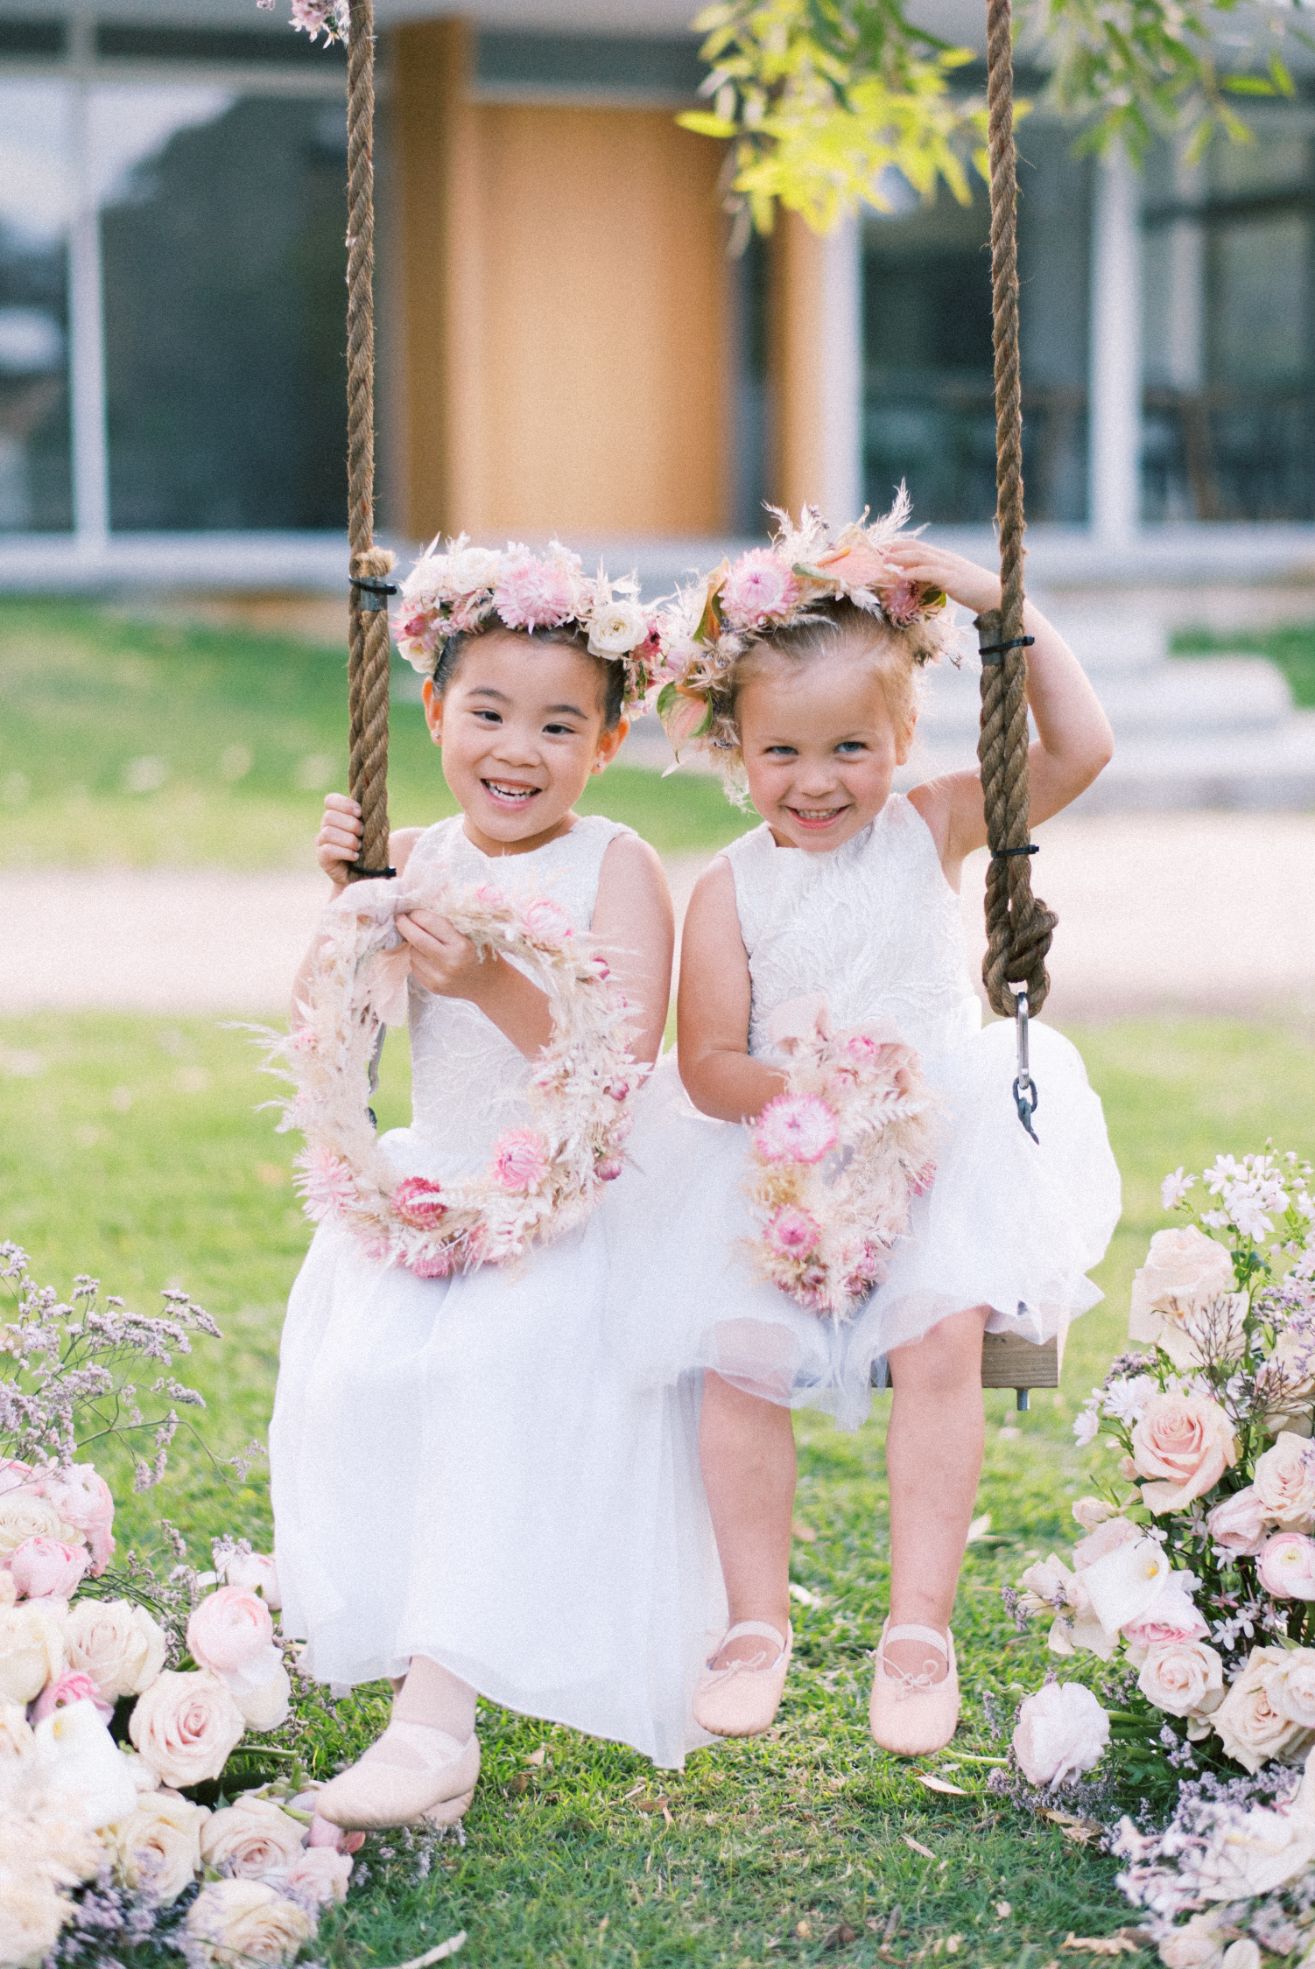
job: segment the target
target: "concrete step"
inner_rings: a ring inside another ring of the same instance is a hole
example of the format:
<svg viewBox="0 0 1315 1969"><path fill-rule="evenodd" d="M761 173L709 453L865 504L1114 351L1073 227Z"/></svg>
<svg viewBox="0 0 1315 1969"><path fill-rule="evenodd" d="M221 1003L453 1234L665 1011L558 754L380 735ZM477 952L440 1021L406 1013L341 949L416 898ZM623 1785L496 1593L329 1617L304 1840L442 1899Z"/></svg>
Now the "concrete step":
<svg viewBox="0 0 1315 1969"><path fill-rule="evenodd" d="M1223 739L1246 732L1277 732L1292 714L1292 693L1282 673L1266 659L1253 655L1169 658L1135 670L1098 674L1094 680L1119 742L1143 735L1164 735L1169 739L1215 735ZM978 724L980 703L979 674L965 665L961 670L939 669L929 677L921 721L923 729L934 742L971 737Z"/></svg>

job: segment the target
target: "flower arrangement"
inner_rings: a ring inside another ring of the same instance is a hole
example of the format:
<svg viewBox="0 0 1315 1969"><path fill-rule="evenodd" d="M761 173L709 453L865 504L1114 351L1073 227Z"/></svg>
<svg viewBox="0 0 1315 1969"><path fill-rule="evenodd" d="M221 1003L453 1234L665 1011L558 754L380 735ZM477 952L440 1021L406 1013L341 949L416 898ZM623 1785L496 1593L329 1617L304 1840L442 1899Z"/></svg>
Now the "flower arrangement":
<svg viewBox="0 0 1315 1969"><path fill-rule="evenodd" d="M238 1540L218 1541L213 1572L194 1572L175 1537L173 1566L164 1580L137 1556L115 1567L114 1495L85 1450L94 1442L127 1447L143 1427L157 1439L171 1417L147 1421L137 1413L128 1374L150 1364L167 1370L195 1332L215 1333L212 1322L182 1294L170 1294L163 1318L137 1316L81 1278L68 1304L32 1280L23 1252L0 1245L0 1274L17 1292L17 1314L0 1327L0 1353L13 1367L0 1387L0 1969L31 1969L45 1961L106 1961L134 1944L168 1947L194 1964L287 1960L314 1934L321 1907L345 1895L359 1838L345 1836L314 1815L313 1787L260 1781L260 1769L295 1760L307 1697L294 1690L295 1660L273 1623L280 1601L273 1561ZM175 1403L199 1406L199 1397L164 1372L155 1387ZM159 1480L163 1451L148 1461L133 1449L139 1485Z"/></svg>
<svg viewBox="0 0 1315 1969"><path fill-rule="evenodd" d="M348 0L290 0L292 27L306 33L313 43L322 32L328 42L347 39L349 23ZM273 11L276 0L257 0L257 7L264 11Z"/></svg>
<svg viewBox="0 0 1315 1969"><path fill-rule="evenodd" d="M907 489L902 483L889 513L869 525L867 510L833 537L817 509L806 506L797 525L781 509L769 508L777 523L770 545L720 564L703 581L678 592L660 616L657 709L676 751L691 742L728 756L739 752L733 716L732 681L736 660L761 636L820 619L819 605L845 599L906 637L915 662L927 662L956 649L956 628L944 593L905 580L893 581L882 551L906 526L912 509Z"/></svg>
<svg viewBox="0 0 1315 1969"><path fill-rule="evenodd" d="M355 1235L373 1260L433 1278L513 1259L534 1240L557 1237L586 1217L607 1182L620 1175L635 1092L645 1073L627 1049L626 1003L603 957L552 901L538 898L520 907L488 884L458 894L422 892L403 882L362 882L334 899L327 910L293 1031L287 1036L265 1035L270 1063L294 1084L279 1126L304 1133L300 1180L308 1216L337 1219ZM398 960L407 953L393 922L399 910L434 907L481 952L508 956L546 993L553 1021L550 1039L534 1063L527 1094L532 1120L495 1141L487 1168L477 1176L442 1185L422 1175L400 1176L377 1141L368 1107L368 1077L381 1028L394 1017Z"/></svg>
<svg viewBox="0 0 1315 1969"><path fill-rule="evenodd" d="M573 625L582 633L593 656L623 665L626 702L631 708L642 706L648 696L660 650L658 622L640 603L634 579L612 582L601 567L596 577L587 576L579 557L554 541L543 556L511 542L503 551L472 546L465 534L444 543L439 536L430 544L403 582L400 602L392 617L394 638L401 654L421 675L431 675L445 643L454 636L471 633L496 623L525 632Z"/></svg>
<svg viewBox="0 0 1315 1969"><path fill-rule="evenodd" d="M1310 1166L1293 1153L1219 1157L1199 1178L1177 1170L1164 1181L1163 1202L1189 1221L1156 1233L1133 1285L1129 1334L1140 1350L1120 1356L1078 1415L1079 1444L1108 1443L1117 1457L1114 1473L1072 1508L1082 1534L1068 1562L1053 1554L1027 1569L1013 1603L1020 1619L1049 1618L1049 1648L1060 1657L1094 1656L1109 1712L1090 1689L1056 1683L1022 1703L1014 1754L1029 1782L1049 1786L1094 1767L1113 1726L1141 1774L1191 1773L1170 1826L1151 1837L1128 1826L1121 1835L1129 1893L1162 1918L1164 1962L1219 1965L1240 1917L1219 1907L1282 1886L1289 1899L1249 1918L1256 1965L1262 1948L1284 1956L1297 1944L1274 1940L1302 1923L1303 1947L1315 1945L1315 1892L1288 1888L1315 1858L1315 1773L1297 1778L1315 1747L1315 1210ZM1191 1910L1195 1926L1173 1930L1170 1917Z"/></svg>
<svg viewBox="0 0 1315 1969"><path fill-rule="evenodd" d="M804 1029L780 1037L790 1056L787 1089L765 1105L752 1129L749 1196L762 1228L752 1250L761 1275L810 1311L839 1321L849 1316L885 1274L894 1242L907 1231L911 1199L929 1187L934 1175L932 1101L922 1076L917 1054L890 1032L853 1030L832 1034L820 1009Z"/></svg>

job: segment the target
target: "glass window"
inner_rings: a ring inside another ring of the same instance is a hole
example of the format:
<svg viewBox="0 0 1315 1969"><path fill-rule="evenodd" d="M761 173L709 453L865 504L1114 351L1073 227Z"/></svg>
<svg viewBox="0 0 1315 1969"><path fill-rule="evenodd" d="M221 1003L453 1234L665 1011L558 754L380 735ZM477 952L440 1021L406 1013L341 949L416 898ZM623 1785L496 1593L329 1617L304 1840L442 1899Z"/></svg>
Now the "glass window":
<svg viewBox="0 0 1315 1969"><path fill-rule="evenodd" d="M1315 122L1304 112L1282 109L1256 118L1257 141L1249 145L1218 145L1196 167L1163 149L1148 168L1143 210L1144 402L1142 478L1144 516L1150 520L1309 520L1315 517Z"/></svg>
<svg viewBox="0 0 1315 1969"><path fill-rule="evenodd" d="M972 203L962 207L945 191L929 206L896 183L894 211L865 218L863 235L864 493L875 509L884 510L899 479L907 478L919 518L944 523L982 523L996 509L988 206L985 187L975 180ZM1071 131L1031 116L1019 128L1021 332L1025 468L1030 519L1080 523L1087 511L1089 246L1092 166L1073 155Z"/></svg>
<svg viewBox="0 0 1315 1969"><path fill-rule="evenodd" d="M91 152L101 214L111 519L114 531L340 529L345 511L344 232L345 111L337 100L240 92L201 83L103 83L92 95Z"/></svg>
<svg viewBox="0 0 1315 1969"><path fill-rule="evenodd" d="M9 77L0 79L0 532L65 531L73 525L68 358L68 228L71 211L70 138L70 91L55 79Z"/></svg>

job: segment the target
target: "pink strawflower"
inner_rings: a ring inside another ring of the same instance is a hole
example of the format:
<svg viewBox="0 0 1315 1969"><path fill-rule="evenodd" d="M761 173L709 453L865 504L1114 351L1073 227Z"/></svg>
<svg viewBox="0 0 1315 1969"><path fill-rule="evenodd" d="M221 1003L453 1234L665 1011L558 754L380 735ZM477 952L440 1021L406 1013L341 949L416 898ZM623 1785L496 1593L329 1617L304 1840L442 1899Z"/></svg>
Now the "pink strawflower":
<svg viewBox="0 0 1315 1969"><path fill-rule="evenodd" d="M404 1260L405 1267L416 1276L425 1279L439 1279L448 1277L454 1268L454 1260L448 1248L438 1246L412 1255Z"/></svg>
<svg viewBox="0 0 1315 1969"><path fill-rule="evenodd" d="M818 1095L797 1095L781 1094L764 1106L755 1130L754 1144L759 1156L770 1162L818 1163L834 1147L838 1139L838 1118L829 1104Z"/></svg>
<svg viewBox="0 0 1315 1969"><path fill-rule="evenodd" d="M876 1059L878 1052L878 1043L867 1034L855 1033L848 1038L845 1045L845 1051L850 1059L859 1063L870 1063Z"/></svg>
<svg viewBox="0 0 1315 1969"><path fill-rule="evenodd" d="M816 1249L821 1236L821 1228L816 1219L808 1211L792 1206L782 1206L773 1212L767 1223L767 1238L774 1248L786 1256L798 1257Z"/></svg>
<svg viewBox="0 0 1315 1969"><path fill-rule="evenodd" d="M18 1594L29 1599L59 1598L68 1600L88 1569L91 1557L85 1546L69 1544L53 1537L35 1536L23 1540L11 1554L8 1568Z"/></svg>
<svg viewBox="0 0 1315 1969"><path fill-rule="evenodd" d="M905 581L880 591L879 597L884 615L893 626L901 628L908 627L924 613L925 589L916 584Z"/></svg>
<svg viewBox="0 0 1315 1969"><path fill-rule="evenodd" d="M441 1188L438 1184L418 1175L402 1179L394 1190L392 1200L394 1210L405 1223L419 1229L432 1229L446 1213L447 1207Z"/></svg>
<svg viewBox="0 0 1315 1969"><path fill-rule="evenodd" d="M541 1182L548 1170L548 1157L542 1137L532 1129L511 1130L494 1145L492 1172L495 1180L503 1190L515 1193L526 1193Z"/></svg>
<svg viewBox="0 0 1315 1969"><path fill-rule="evenodd" d="M91 1676L82 1671L68 1670L46 1686L29 1710L29 1722L35 1725L57 1710L83 1700L91 1702L103 1720L108 1722L114 1711L114 1704L106 1699Z"/></svg>
<svg viewBox="0 0 1315 1969"><path fill-rule="evenodd" d="M547 898L538 898L528 903L521 914L525 932L537 942L552 948L561 948L573 934L573 925L567 912L558 904Z"/></svg>
<svg viewBox="0 0 1315 1969"><path fill-rule="evenodd" d="M770 548L753 549L739 557L730 568L721 591L720 601L725 618L732 628L751 629L784 615L800 600L800 584L790 567Z"/></svg>
<svg viewBox="0 0 1315 1969"><path fill-rule="evenodd" d="M530 629L559 626L573 617L579 604L578 577L567 564L526 554L504 563L493 597L496 612L507 627Z"/></svg>
<svg viewBox="0 0 1315 1969"><path fill-rule="evenodd" d="M309 1152L304 1167L302 1183L308 1213L316 1222L349 1210L356 1197L355 1179L348 1163L328 1149L316 1147Z"/></svg>

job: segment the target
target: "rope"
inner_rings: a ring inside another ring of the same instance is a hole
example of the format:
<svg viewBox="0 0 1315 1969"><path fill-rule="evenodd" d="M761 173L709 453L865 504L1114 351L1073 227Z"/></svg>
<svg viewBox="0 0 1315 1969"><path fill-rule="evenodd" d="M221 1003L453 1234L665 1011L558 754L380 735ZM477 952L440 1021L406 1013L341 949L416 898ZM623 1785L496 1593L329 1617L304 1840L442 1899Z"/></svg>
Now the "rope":
<svg viewBox="0 0 1315 1969"><path fill-rule="evenodd" d="M996 646L1001 660L982 663L979 753L991 861L986 886L987 951L982 974L992 1008L1001 1016L1012 1017L1016 1007L1010 985L1026 985L1033 1015L1042 1008L1049 986L1045 963L1057 917L1032 894L1029 854L1028 728L1026 698L1027 659L1024 647L998 648L1022 638L1024 530L1017 248L1017 187L1013 124L1013 68L1010 0L988 0L987 43L994 368L997 463L997 525L1001 563L1001 606L977 618L982 647Z"/></svg>
<svg viewBox="0 0 1315 1969"><path fill-rule="evenodd" d="M375 100L374 0L350 0L348 51L348 179L347 284L348 516L351 577L386 578L395 556L374 544L374 311L373 307L374 207L373 139ZM388 861L387 767L390 652L388 618L383 610L362 607L362 592L352 585L349 602L349 786L363 813L363 843L355 875L383 871Z"/></svg>

